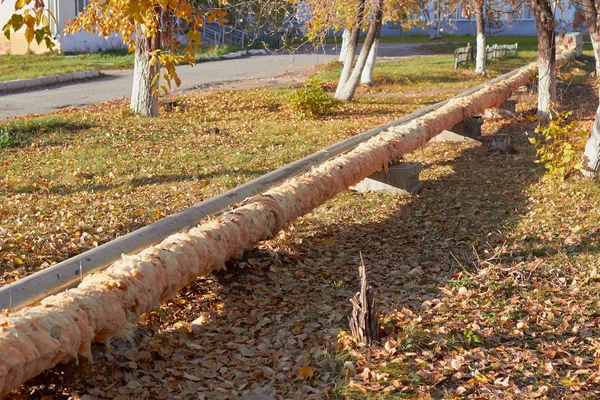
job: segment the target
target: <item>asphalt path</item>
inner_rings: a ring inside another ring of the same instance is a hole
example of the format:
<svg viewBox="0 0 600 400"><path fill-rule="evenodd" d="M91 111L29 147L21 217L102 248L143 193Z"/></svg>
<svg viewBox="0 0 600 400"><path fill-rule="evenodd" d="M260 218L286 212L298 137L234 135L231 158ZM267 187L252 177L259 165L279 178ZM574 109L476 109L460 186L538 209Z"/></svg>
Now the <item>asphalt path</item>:
<svg viewBox="0 0 600 400"><path fill-rule="evenodd" d="M32 114L41 114L69 107L83 106L130 96L133 77L132 71L107 71L110 75L97 79L76 83L71 83L16 93L0 95L0 120ZM178 68L178 73L183 82L174 92L190 90L210 84L251 79L266 78L280 76L296 68L303 68L323 64L335 59L338 48L334 45L329 45L324 49L317 51L310 49L301 49L294 54L274 55L259 55L242 58L205 62L193 66L182 66ZM399 57L423 54L423 46L418 44L380 44L379 57Z"/></svg>

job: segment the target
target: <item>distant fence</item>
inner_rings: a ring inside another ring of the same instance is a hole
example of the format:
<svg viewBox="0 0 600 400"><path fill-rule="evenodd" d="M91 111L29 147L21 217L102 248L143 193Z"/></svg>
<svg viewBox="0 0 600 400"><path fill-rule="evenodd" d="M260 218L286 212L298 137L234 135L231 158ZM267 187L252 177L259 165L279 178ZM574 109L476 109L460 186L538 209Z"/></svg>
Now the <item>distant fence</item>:
<svg viewBox="0 0 600 400"><path fill-rule="evenodd" d="M518 55L518 43L510 45L501 45L495 44L491 46L486 46L486 60L490 61L491 60L509 57L514 57ZM475 48L468 42L466 47L457 48L455 51L454 62L454 68L456 69L460 65L475 61Z"/></svg>
<svg viewBox="0 0 600 400"><path fill-rule="evenodd" d="M262 33L254 40L254 44L260 47L265 47L271 49L280 49L283 45L283 35L280 33L274 33L268 34Z"/></svg>

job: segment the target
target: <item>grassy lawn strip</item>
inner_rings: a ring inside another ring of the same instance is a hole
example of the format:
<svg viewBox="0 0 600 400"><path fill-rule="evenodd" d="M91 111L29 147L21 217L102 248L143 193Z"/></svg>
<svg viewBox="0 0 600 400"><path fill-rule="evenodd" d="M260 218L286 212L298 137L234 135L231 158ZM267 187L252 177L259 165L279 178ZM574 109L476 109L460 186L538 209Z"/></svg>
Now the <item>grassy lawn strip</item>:
<svg viewBox="0 0 600 400"><path fill-rule="evenodd" d="M526 116L535 113L536 94L517 94L519 116L512 119L486 119L483 135L510 134L516 151L508 154L489 153L482 143L433 144L406 156L406 160L423 162L423 191L416 196L346 192L306 215L276 237L228 264L226 270L195 281L160 309L145 316L132 343L115 342L112 348L98 347L93 366L81 359L37 377L21 391L31 396L90 395L105 398L120 396L156 398L242 398L251 393L273 393L276 397L309 399L506 398L592 399L600 397L599 291L600 188L591 182L575 178L559 184L543 179L544 167L534 162L535 151L526 138L536 127ZM239 159L247 152L246 139L258 143L260 126L271 122L267 108L292 127L281 136L286 142L305 141L304 150L286 146L260 148L267 169L278 162L268 152L297 156L310 147L351 133L339 133L340 126L360 126L360 131L377 122L379 113L389 120L396 107L420 107L424 102L400 94L389 82L393 110L374 106L372 93L363 91L357 101L340 110L345 125L336 126L337 115L321 121L299 121L275 106L277 94L266 90L220 94L233 121L256 108L264 119L239 135L233 129L185 132L182 120L172 115L164 118L183 126L152 148L151 137L162 131L159 121L148 121L137 131L138 119L121 115L121 133L96 126L71 137L85 137L89 144L102 139L123 152L149 148L134 157L138 170L159 161L168 172L183 167L170 152L193 161L191 149L244 175ZM151 182L148 192L141 187L108 189L112 196L65 193L47 213L65 213L61 223L45 234L54 235L81 221L80 209L90 213L85 231L95 236L103 216L95 211L100 206L127 221L139 206L134 203L146 197L160 203L163 197L180 206L186 193L200 193L191 178L181 184L175 180ZM382 331L382 343L369 350L358 346L347 336L350 299L359 288L359 251L364 259L369 283L374 286ZM561 74L562 107L575 110L582 129L591 128L597 102L592 52L588 51L586 57ZM47 189L6 193L12 205L18 198L22 235L45 221L29 222L37 217L36 202L52 194L53 179ZM36 143L9 154L11 161L34 156L43 167L39 153L53 150L38 137ZM210 97L182 98L179 112L202 123L201 115L190 115L191 104L201 104L205 112L211 112ZM226 151L214 158L200 149L217 140L238 158L225 159ZM88 174L94 164L87 156L78 163L81 173ZM18 185L31 181L27 174L20 172ZM331 129L317 133L313 124ZM111 114L124 113L117 103ZM191 142L187 137L204 138L203 142Z"/></svg>
<svg viewBox="0 0 600 400"><path fill-rule="evenodd" d="M36 78L42 76L93 69L103 70L118 69L133 69L133 55L125 50L119 51L68 55L53 53L38 55L0 55L0 81L6 81L20 79ZM416 35L401 37L382 37L381 41L385 43L433 43L430 50L441 52L451 52L457 47L464 46L469 40L473 45L475 38L471 36L459 36L445 35L443 39L430 40L424 35ZM537 43L537 37L509 36L488 37L488 44L499 44L519 42L520 49L530 51L535 50ZM210 56L217 56L240 50L236 47L224 45L222 46L203 46L198 58ZM327 42L335 43L339 39L331 38Z"/></svg>
<svg viewBox="0 0 600 400"><path fill-rule="evenodd" d="M124 50L120 51L68 55L53 53L38 55L33 54L27 55L0 55L0 81L34 78L43 76L89 70L132 69L134 62L134 55ZM198 58L223 55L240 49L238 47L226 46L203 46Z"/></svg>

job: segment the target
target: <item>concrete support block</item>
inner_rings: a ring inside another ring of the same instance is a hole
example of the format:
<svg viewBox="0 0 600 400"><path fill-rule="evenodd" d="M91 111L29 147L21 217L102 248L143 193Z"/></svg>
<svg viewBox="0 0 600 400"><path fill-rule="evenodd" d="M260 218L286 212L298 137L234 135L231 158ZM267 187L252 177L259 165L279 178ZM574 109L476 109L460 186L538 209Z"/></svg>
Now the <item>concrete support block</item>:
<svg viewBox="0 0 600 400"><path fill-rule="evenodd" d="M12 80L14 81L10 81L6 82L6 86L8 91L14 91L21 90L25 89L25 80Z"/></svg>
<svg viewBox="0 0 600 400"><path fill-rule="evenodd" d="M390 193L407 194L414 194L421 190L422 184L419 180L419 174L422 169L422 164L417 162L407 162L393 165L389 167L389 172L381 171L375 173L366 178L350 189L360 192L377 191L382 191Z"/></svg>
<svg viewBox="0 0 600 400"><path fill-rule="evenodd" d="M58 81L58 83L65 83L73 81L73 74L71 73L66 73L68 74L63 74L57 75Z"/></svg>
<svg viewBox="0 0 600 400"><path fill-rule="evenodd" d="M468 142L477 141L477 140L466 136L460 135L454 132L448 130L444 130L439 134L434 137L429 141L430 143L449 142Z"/></svg>
<svg viewBox="0 0 600 400"><path fill-rule="evenodd" d="M475 118L463 121L457 124L449 130L446 130L432 138L429 142L453 142L476 141L481 139L481 129L483 122L483 118L479 117L475 117Z"/></svg>
<svg viewBox="0 0 600 400"><path fill-rule="evenodd" d="M517 115L516 108L517 100L508 99L499 107L495 109L487 109L483 117L488 118L492 118L496 117L509 118L515 117Z"/></svg>

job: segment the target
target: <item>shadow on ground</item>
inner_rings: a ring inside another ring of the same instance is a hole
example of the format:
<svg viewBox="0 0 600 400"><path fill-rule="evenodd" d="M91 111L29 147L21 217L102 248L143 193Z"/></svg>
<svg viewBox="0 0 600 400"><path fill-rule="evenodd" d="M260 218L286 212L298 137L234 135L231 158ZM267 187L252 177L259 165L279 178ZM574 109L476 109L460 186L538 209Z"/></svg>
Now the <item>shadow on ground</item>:
<svg viewBox="0 0 600 400"><path fill-rule="evenodd" d="M126 187L134 188L171 183L182 182L193 182L201 180L209 180L231 175L246 176L253 178L260 177L270 171L253 169L254 170L240 169L233 170L225 169L221 170L209 173L189 174L175 174L155 175L150 177L134 178L125 183L113 184L100 184L86 183L73 185L59 184L53 185L48 189L42 189L41 186L31 184L25 186L21 186L12 190L6 190L6 193L32 193L47 190L50 194L65 195L69 195L81 192L89 192L93 193L100 192L105 192ZM95 174L84 174L82 179L93 179Z"/></svg>
<svg viewBox="0 0 600 400"><path fill-rule="evenodd" d="M196 398L202 392L206 398L243 398L243 393L276 393L287 398L318 399L344 381L342 360L336 355L336 335L346 329L350 306L349 299L358 289L359 252L364 258L370 283L376 288L378 308L384 319L403 308L419 314L424 302L440 297L439 288L456 278L457 271L474 269L478 257L485 259L504 243L506 235L523 214L527 204L527 188L540 177L542 169L532 161L532 152L522 132L523 120L518 120L512 134L517 154L489 153L484 146L469 144L434 144L407 157L424 163L424 190L415 196L345 193L299 221L277 238L229 263L226 270L195 281L162 309L144 319L133 344L115 342L116 350L107 352L103 346L96 349L96 364L83 363L75 370L74 363L56 368L37 377L30 385L38 396L52 394L67 387L69 392L89 393L101 397L127 393L139 398ZM397 335L398 327L383 325L383 335ZM298 375L303 365L310 368L310 377Z"/></svg>

